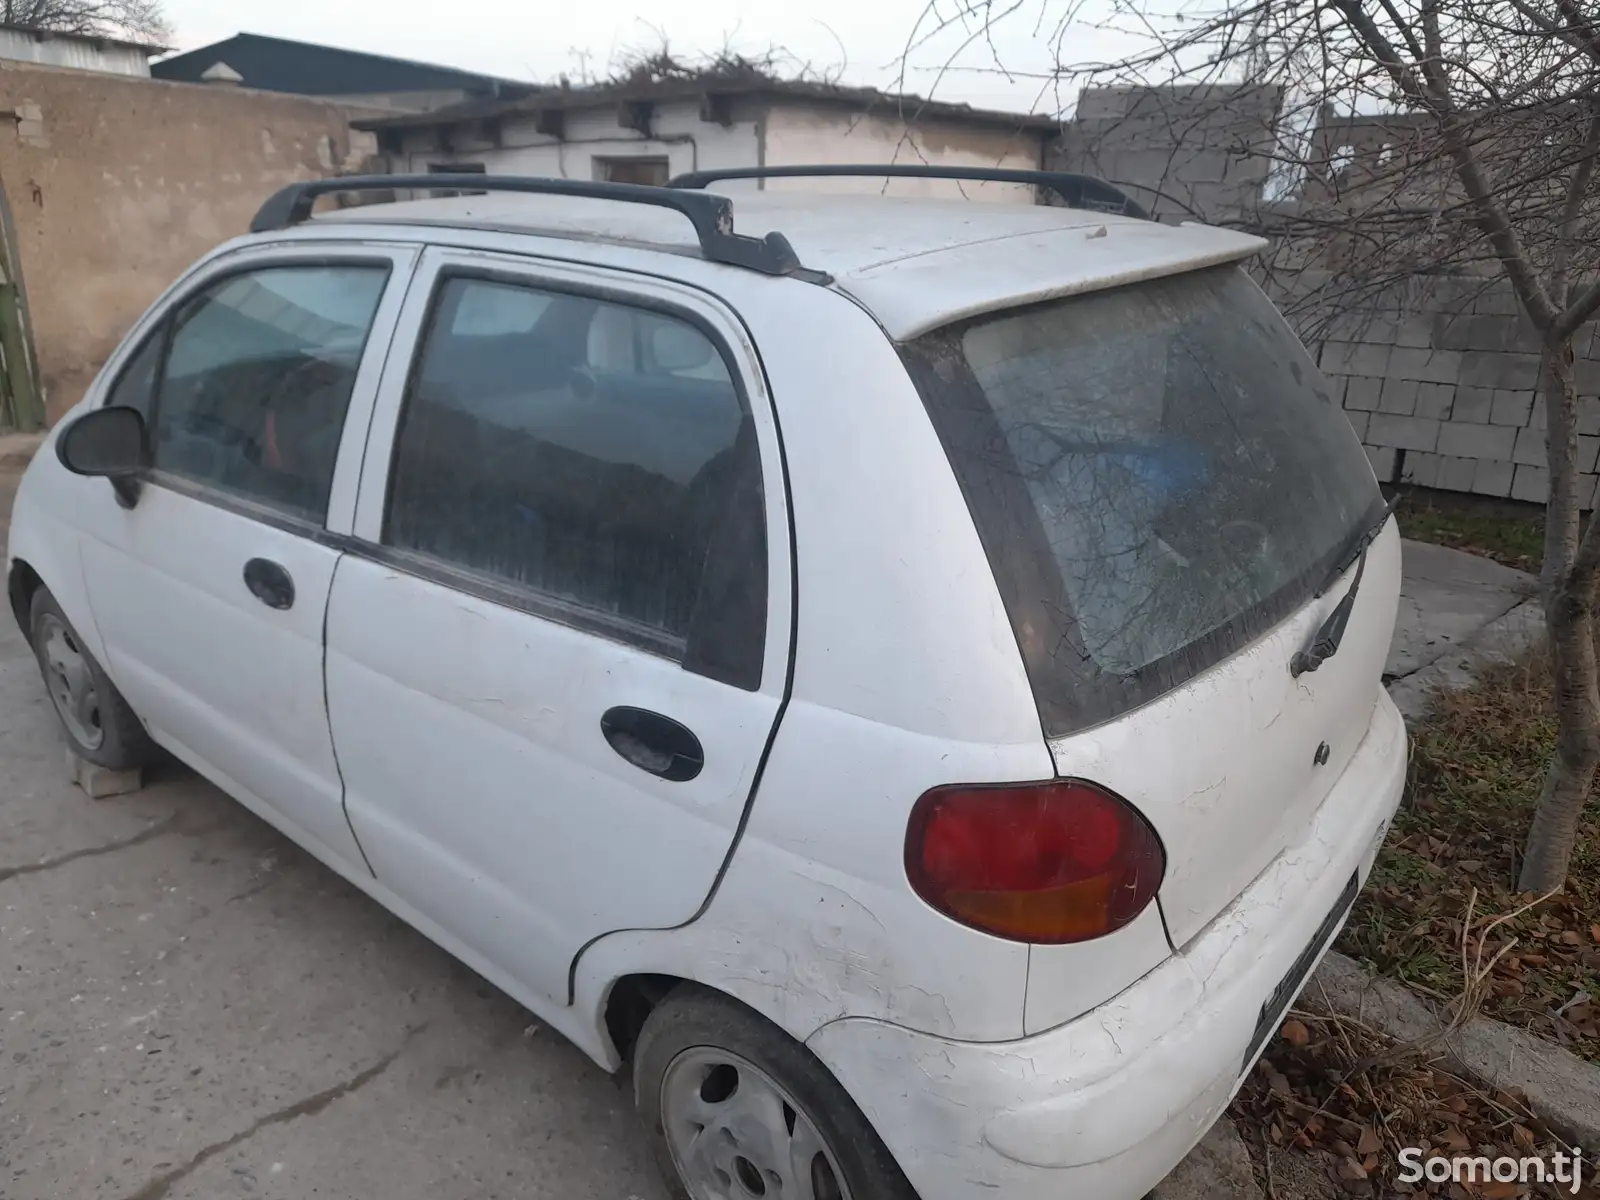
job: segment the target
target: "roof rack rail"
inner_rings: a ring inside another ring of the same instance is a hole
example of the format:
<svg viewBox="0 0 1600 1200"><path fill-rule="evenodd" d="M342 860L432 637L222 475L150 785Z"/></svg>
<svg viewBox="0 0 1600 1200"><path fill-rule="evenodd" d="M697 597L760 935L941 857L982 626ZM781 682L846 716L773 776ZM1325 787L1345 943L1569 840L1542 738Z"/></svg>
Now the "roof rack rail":
<svg viewBox="0 0 1600 1200"><path fill-rule="evenodd" d="M439 173L423 175L378 175L338 177L290 184L269 197L258 211L249 228L258 233L290 228L309 220L316 198L328 194L399 190L502 192L574 196L650 205L677 211L691 221L706 259L774 275L788 275L803 269L789 241L775 230L760 238L733 233L733 203L726 197L637 184L489 174Z"/></svg>
<svg viewBox="0 0 1600 1200"><path fill-rule="evenodd" d="M1150 220L1149 213L1116 185L1090 176L1056 171L904 164L828 164L718 169L692 172L670 179L668 188L703 189L709 184L725 180L838 176L862 177L925 178L1030 184L1054 191L1066 206Z"/></svg>

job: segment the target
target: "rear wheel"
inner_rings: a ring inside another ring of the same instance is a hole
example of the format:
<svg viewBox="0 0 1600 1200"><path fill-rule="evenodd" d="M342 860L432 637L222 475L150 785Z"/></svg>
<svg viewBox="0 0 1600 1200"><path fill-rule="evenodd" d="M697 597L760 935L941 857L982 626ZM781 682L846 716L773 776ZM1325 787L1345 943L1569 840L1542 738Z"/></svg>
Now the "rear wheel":
<svg viewBox="0 0 1600 1200"><path fill-rule="evenodd" d="M72 750L84 760L116 771L149 765L157 751L140 721L85 647L50 592L41 586L33 596L30 613L31 642L49 695Z"/></svg>
<svg viewBox="0 0 1600 1200"><path fill-rule="evenodd" d="M633 1069L636 1104L663 1174L676 1200L917 1200L914 1192L875 1132L841 1085L805 1048L737 1002L705 989L686 984L662 1000L647 1018L636 1043Z"/></svg>

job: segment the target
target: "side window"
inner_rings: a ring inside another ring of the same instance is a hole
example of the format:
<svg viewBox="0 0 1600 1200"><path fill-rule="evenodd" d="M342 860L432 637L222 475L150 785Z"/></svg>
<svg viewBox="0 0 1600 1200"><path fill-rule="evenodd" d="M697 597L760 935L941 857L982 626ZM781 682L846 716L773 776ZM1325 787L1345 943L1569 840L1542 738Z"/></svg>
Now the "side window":
<svg viewBox="0 0 1600 1200"><path fill-rule="evenodd" d="M701 330L681 318L633 306L481 278L449 277L440 286L398 430L386 530L388 544L557 601L563 610L600 614L610 633L682 659L686 667L751 688L758 685L766 612L763 496L754 427L721 352Z"/></svg>
<svg viewBox="0 0 1600 1200"><path fill-rule="evenodd" d="M153 415L155 390L164 342L164 325L151 332L123 369L105 402L107 406L131 407L139 411L149 424Z"/></svg>
<svg viewBox="0 0 1600 1200"><path fill-rule="evenodd" d="M325 517L338 446L364 346L388 276L388 265L272 267L228 277L185 303L173 316L168 352L156 397L152 435L155 467L320 524Z"/></svg>

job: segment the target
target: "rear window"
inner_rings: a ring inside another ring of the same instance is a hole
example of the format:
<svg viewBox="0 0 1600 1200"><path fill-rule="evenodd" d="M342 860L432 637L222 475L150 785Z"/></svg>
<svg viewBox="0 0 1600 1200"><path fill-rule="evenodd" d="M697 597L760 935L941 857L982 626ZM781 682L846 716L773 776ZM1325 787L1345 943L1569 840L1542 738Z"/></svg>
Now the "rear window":
<svg viewBox="0 0 1600 1200"><path fill-rule="evenodd" d="M1313 362L1266 297L1241 270L1226 266L989 315L933 332L901 347L967 498L1015 630L1048 737L1081 729L1154 699L1234 652L1300 606L1383 504L1364 451Z"/></svg>

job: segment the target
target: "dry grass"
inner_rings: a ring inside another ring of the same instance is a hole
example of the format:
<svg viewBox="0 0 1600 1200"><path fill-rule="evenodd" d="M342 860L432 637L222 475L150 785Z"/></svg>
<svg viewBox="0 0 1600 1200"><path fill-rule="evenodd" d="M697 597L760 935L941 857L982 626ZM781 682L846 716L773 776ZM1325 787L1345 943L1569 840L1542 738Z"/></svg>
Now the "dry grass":
<svg viewBox="0 0 1600 1200"><path fill-rule="evenodd" d="M1591 1061L1600 1061L1600 820L1591 812L1582 824L1567 888L1557 896L1533 897L1515 891L1519 856L1556 734L1546 659L1535 655L1524 662L1487 669L1473 688L1439 696L1427 718L1415 728L1407 800L1338 946L1437 1001L1453 1023L1480 1012L1561 1042ZM1348 1018L1327 1016L1312 990L1282 1028L1235 1101L1233 1110L1268 1177L1274 1158L1300 1177L1325 1180L1330 1193L1363 1196L1546 1197L1571 1194L1563 1187L1399 1185L1397 1152L1412 1145L1440 1155L1524 1156L1550 1153L1559 1143L1533 1118L1522 1095L1494 1092L1448 1072L1435 1057L1438 1042L1401 1046Z"/></svg>
<svg viewBox="0 0 1600 1200"><path fill-rule="evenodd" d="M1406 1146L1446 1157L1465 1154L1520 1158L1571 1149L1541 1125L1520 1093L1489 1091L1433 1062L1426 1048L1398 1046L1351 1019L1307 1009L1294 1011L1234 1101L1232 1113L1252 1147L1270 1200L1279 1200L1276 1175L1326 1181L1319 1194L1377 1197L1424 1195L1455 1197L1571 1197L1566 1185L1495 1186L1467 1190L1436 1183L1400 1184L1398 1154ZM1281 1195L1307 1195L1310 1187L1293 1186Z"/></svg>
<svg viewBox="0 0 1600 1200"><path fill-rule="evenodd" d="M1543 508L1480 497L1435 492L1419 489L1406 489L1397 517L1404 537L1472 552L1529 573L1538 574L1543 556Z"/></svg>
<svg viewBox="0 0 1600 1200"><path fill-rule="evenodd" d="M1536 1119L1522 1093L1495 1091L1451 1072L1438 1056L1445 1035L1481 1010L1556 1035L1591 1056L1597 1047L1588 999L1562 1006L1549 999L1592 977L1600 927L1589 927L1586 938L1571 938L1569 925L1583 917L1588 877L1569 896L1518 896L1513 888L1515 856L1554 730L1545 701L1543 664L1529 663L1488 672L1477 688L1443 698L1418 732L1409 796L1414 806L1405 811L1344 936L1343 947L1364 957L1440 1000L1446 1029L1419 1043L1397 1043L1349 1016L1330 1014L1315 985L1284 1024L1234 1102L1233 1113L1248 1136L1270 1200L1280 1200L1274 1184L1274 1160L1300 1183L1322 1181L1320 1193L1294 1183L1282 1197L1427 1195L1535 1200L1571 1195L1570 1184L1401 1184L1399 1152L1413 1146L1426 1156L1545 1157L1570 1148Z"/></svg>
<svg viewBox="0 0 1600 1200"><path fill-rule="evenodd" d="M1489 670L1473 688L1439 697L1431 714L1415 729L1408 798L1338 947L1437 1000L1452 1001L1466 993L1485 1014L1559 1041L1586 1058L1600 1063L1600 822L1592 813L1583 821L1566 891L1543 899L1518 894L1515 887L1520 852L1556 734L1545 662L1538 658Z"/></svg>

